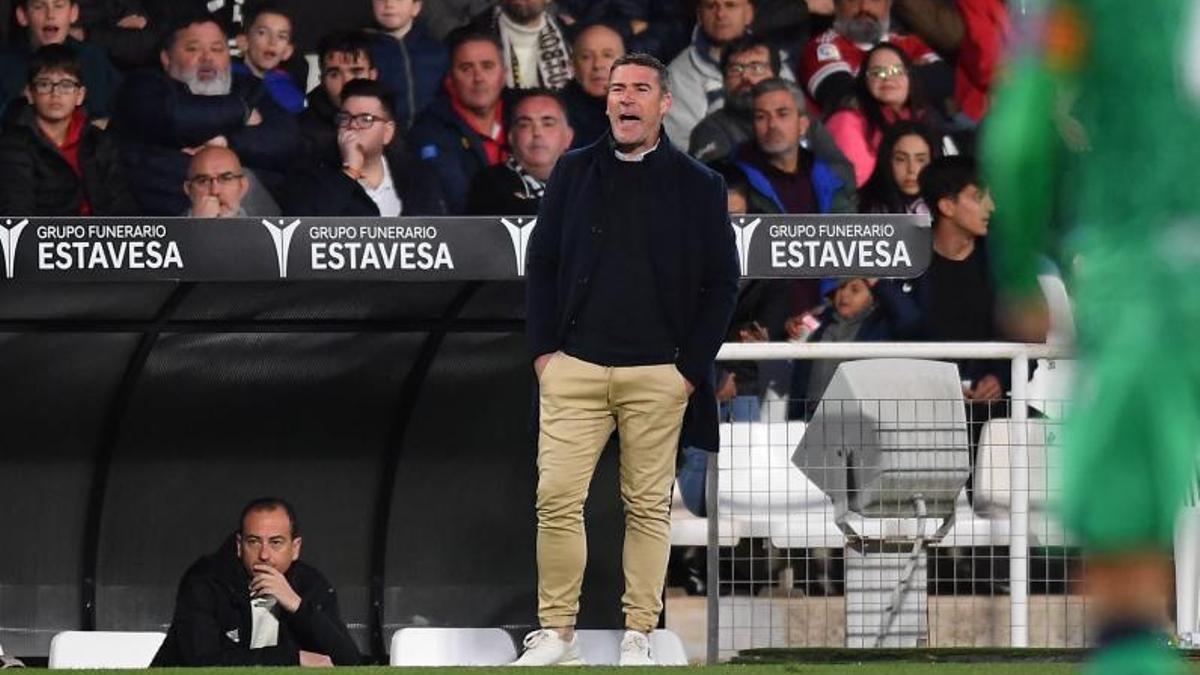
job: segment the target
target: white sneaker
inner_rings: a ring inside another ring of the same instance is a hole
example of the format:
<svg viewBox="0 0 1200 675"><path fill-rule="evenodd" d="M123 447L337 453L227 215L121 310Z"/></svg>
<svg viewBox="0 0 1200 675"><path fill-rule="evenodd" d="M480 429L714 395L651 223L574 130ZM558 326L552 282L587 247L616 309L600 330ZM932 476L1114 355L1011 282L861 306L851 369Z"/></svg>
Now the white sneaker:
<svg viewBox="0 0 1200 675"><path fill-rule="evenodd" d="M524 653L509 666L569 666L584 665L580 655L577 635L569 642L563 640L556 631L549 629L542 629L528 633L523 641Z"/></svg>
<svg viewBox="0 0 1200 675"><path fill-rule="evenodd" d="M621 641L618 666L650 666L657 665L651 656L649 640L647 635L638 631L626 630Z"/></svg>

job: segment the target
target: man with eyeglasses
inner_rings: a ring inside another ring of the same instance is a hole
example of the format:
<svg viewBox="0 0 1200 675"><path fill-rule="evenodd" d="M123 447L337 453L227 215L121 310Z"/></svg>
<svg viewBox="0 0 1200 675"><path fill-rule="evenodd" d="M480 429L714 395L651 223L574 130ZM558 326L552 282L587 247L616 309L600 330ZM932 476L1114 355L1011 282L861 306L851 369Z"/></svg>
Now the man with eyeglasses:
<svg viewBox="0 0 1200 675"><path fill-rule="evenodd" d="M689 154L703 162L712 162L730 157L737 147L753 137L753 114L751 89L759 82L779 76L780 57L768 42L747 36L731 43L722 50L721 69L723 76L725 104L719 109L705 116L692 132L688 145Z"/></svg>
<svg viewBox="0 0 1200 675"><path fill-rule="evenodd" d="M335 118L340 165L325 163L304 167L288 178L284 205L286 214L299 216L382 217L445 215L446 207L436 175L425 166L407 155L399 143L394 143L399 132L394 109L394 95L384 84L373 80L357 79L345 84L341 90L342 104Z"/></svg>
<svg viewBox="0 0 1200 675"><path fill-rule="evenodd" d="M80 9L77 0L17 0L14 4L17 24L27 32L24 40L17 40L0 54L0 108L20 100L21 93L26 84L26 73L31 54L42 46L62 43L80 59L82 74L79 80L87 86L88 94L85 105L91 120L102 124L112 113L115 95L120 84L121 76L102 47L75 39L69 33L72 24L78 20Z"/></svg>
<svg viewBox="0 0 1200 675"><path fill-rule="evenodd" d="M213 146L204 148L192 158L184 188L191 205L185 216L196 218L218 218L243 217L264 214L248 213L242 202L251 186L236 154L227 148Z"/></svg>
<svg viewBox="0 0 1200 675"><path fill-rule="evenodd" d="M927 99L937 104L954 95L954 73L941 57L918 36L893 32L891 24L892 0L835 0L835 20L831 28L810 40L799 60L801 79L809 95L823 113L833 112L853 95L854 78L865 59L866 53L882 41L894 44L906 53L915 65L913 76L919 79Z"/></svg>
<svg viewBox="0 0 1200 675"><path fill-rule="evenodd" d="M43 46L31 56L25 95L27 102L12 116L0 139L0 213L16 216L111 216L136 215L139 209L128 189L115 143L100 129L92 125L82 106L89 93L82 83L82 66L76 53L66 45Z"/></svg>
<svg viewBox="0 0 1200 675"><path fill-rule="evenodd" d="M214 553L201 558L186 571L179 586L173 620L167 636L152 664L156 667L179 666L251 666L284 665L314 667L358 664L361 657L339 613L336 591L317 569L299 560L302 542L294 508L287 502L274 496L254 499L243 508L237 531Z"/></svg>
<svg viewBox="0 0 1200 675"><path fill-rule="evenodd" d="M702 118L723 106L726 92L724 72L719 61L726 46L747 36L755 16L756 0L700 0L697 7L697 22L691 45L669 64L674 103L666 119L664 128L669 138L680 148L688 147L691 134ZM779 63L776 54L774 74L789 79L793 77L790 69Z"/></svg>

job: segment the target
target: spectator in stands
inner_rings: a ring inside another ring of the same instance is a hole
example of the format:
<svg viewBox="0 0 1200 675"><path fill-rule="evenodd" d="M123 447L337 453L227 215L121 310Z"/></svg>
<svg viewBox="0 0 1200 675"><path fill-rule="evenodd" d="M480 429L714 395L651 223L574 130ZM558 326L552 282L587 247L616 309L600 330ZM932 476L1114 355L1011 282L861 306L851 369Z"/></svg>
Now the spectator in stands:
<svg viewBox="0 0 1200 675"><path fill-rule="evenodd" d="M933 256L927 272L918 280L916 294L924 318L923 337L929 341L987 342L1001 339L996 313L996 290L986 246L989 222L995 206L986 186L981 181L974 160L966 157L944 157L934 161L921 172L919 180L922 196L933 215ZM967 399L980 405L972 406L972 420L978 422L992 412L989 403L1003 399L1010 381L1010 369L1007 361L967 360L958 363Z"/></svg>
<svg viewBox="0 0 1200 675"><path fill-rule="evenodd" d="M190 201L190 207L183 216L197 218L219 218L242 217L262 214L250 214L241 204L249 191L250 183L235 152L224 147L208 146L196 153L190 162L187 180L184 185L184 190Z"/></svg>
<svg viewBox="0 0 1200 675"><path fill-rule="evenodd" d="M291 17L277 4L265 0L252 6L249 15L243 23L244 29L236 38L237 47L243 55L243 60L232 65L234 74L249 75L262 80L270 95L280 107L292 114L299 114L305 108L305 96L303 90L280 65L291 58L294 48L292 43L293 25Z"/></svg>
<svg viewBox="0 0 1200 675"><path fill-rule="evenodd" d="M194 15L184 19L170 31L160 56L163 72L146 71L128 77L121 91L113 122L132 187L144 213L152 215L178 215L189 206L179 187L185 180L190 159L202 145L218 145L233 148L247 168L253 169L265 187L275 193L300 144L297 121L273 101L260 79L232 73L227 38L218 24L208 16Z"/></svg>
<svg viewBox="0 0 1200 675"><path fill-rule="evenodd" d="M722 51L721 63L725 103L721 108L705 116L695 127L688 142L689 154L703 162L713 162L729 158L737 148L753 137L753 87L761 81L779 77L781 62L778 54L769 43L752 36L747 36L728 44Z"/></svg>
<svg viewBox="0 0 1200 675"><path fill-rule="evenodd" d="M705 115L720 107L723 101L724 79L719 64L723 47L745 36L754 16L754 0L701 0L697 9L698 23L694 30L691 44L670 63L673 103L667 118L665 130L669 138L680 147L687 147L693 129Z"/></svg>
<svg viewBox="0 0 1200 675"><path fill-rule="evenodd" d="M892 44L882 43L868 53L865 65L855 77L853 104L835 112L828 118L827 127L843 153L855 166L856 185L863 186L875 168L877 152L884 133L894 124L902 120L920 121L931 128L938 123L937 115L925 103L920 91L920 84L910 78L912 66L904 52Z"/></svg>
<svg viewBox="0 0 1200 675"><path fill-rule="evenodd" d="M508 131L508 136L512 146L512 155L502 164L489 167L474 175L468 197L468 213L472 215L536 215L550 175L558 160L572 144L573 131L568 122L563 102L553 90L527 90L514 106Z"/></svg>
<svg viewBox="0 0 1200 675"><path fill-rule="evenodd" d="M6 105L21 94L26 85L29 58L33 51L45 45L64 44L77 54L82 64L82 83L87 89L87 111L93 123L104 124L112 113L115 95L120 82L120 75L102 48L76 39L69 34L71 24L79 19L79 7L76 0L20 0L16 4L15 14L17 22L26 32L25 39L10 46L0 54L0 106Z"/></svg>
<svg viewBox="0 0 1200 675"><path fill-rule="evenodd" d="M805 96L795 83L780 79L771 79L758 83L753 91L755 141L744 144L737 154L737 164L745 173L750 184L750 212L755 213L780 213L803 214L826 213L853 213L856 209L856 194L853 181L853 167L826 135L808 136L811 121L805 111ZM793 303L798 308L811 308L819 302L819 287L816 280L804 280L793 285ZM811 148L802 147L801 140L808 137Z"/></svg>
<svg viewBox="0 0 1200 675"><path fill-rule="evenodd" d="M508 65L505 85L515 89L544 88L559 90L566 86L574 76L570 55L570 44L557 20L547 10L548 0L499 0L498 6L480 16L476 23L479 28L494 30L502 42L504 62Z"/></svg>
<svg viewBox="0 0 1200 675"><path fill-rule="evenodd" d="M934 101L941 102L953 95L953 73L947 64L918 37L891 32L891 0L836 0L836 13L833 27L810 40L800 60L799 70L805 87L822 112L836 111L852 95L854 79L865 59L866 52L881 42L891 43L900 48L915 66L912 75L921 82L923 91Z"/></svg>
<svg viewBox="0 0 1200 675"><path fill-rule="evenodd" d="M835 146L819 145L810 149L802 147L801 142L806 136L810 123L805 107L804 94L796 84L778 78L761 82L753 88L754 126L754 142L744 144L738 154L738 164L747 175L751 186L751 211L757 213L851 213L855 211L856 203L852 166Z"/></svg>
<svg viewBox="0 0 1200 675"><path fill-rule="evenodd" d="M410 145L416 149L421 159L430 163L438 175L451 214L465 213L467 189L473 176L485 167L504 163L509 152L504 122L505 105L503 101L505 74L502 45L496 35L467 28L453 34L450 39L451 69L445 80L444 91L418 118L410 133Z"/></svg>
<svg viewBox="0 0 1200 675"><path fill-rule="evenodd" d="M371 58L380 78L397 96L394 104L402 130L407 130L418 116L433 100L449 65L446 46L430 35L423 22L416 20L426 4L420 0L371 0L373 13L378 32L372 35ZM436 5L443 0L435 0L427 4Z"/></svg>
<svg viewBox="0 0 1200 675"><path fill-rule="evenodd" d="M302 538L294 509L283 499L267 497L253 500L243 508L238 529L215 553L201 557L185 572L179 586L173 620L164 643L154 659L153 666L237 666L294 665L309 666L358 665L361 657L339 613L336 591L318 570L300 560Z"/></svg>
<svg viewBox="0 0 1200 675"><path fill-rule="evenodd" d="M572 59L576 76L562 91L571 126L575 133L572 148L582 147L591 144L606 134L609 128L606 110L608 80L612 63L625 54L624 43L619 33L601 23L581 30L576 38L573 46Z"/></svg>
<svg viewBox="0 0 1200 675"><path fill-rule="evenodd" d="M921 313L913 296L902 282L869 278L841 278L821 281L821 295L829 301L818 312L815 318L819 325L806 341L836 343L894 341L911 339L920 333ZM809 419L842 360L836 359L794 360L790 390L789 417Z"/></svg>
<svg viewBox="0 0 1200 675"><path fill-rule="evenodd" d="M577 40L581 31L595 25L605 25L619 34L623 43L632 51L651 54L668 62L686 46L681 3L675 0L558 0L554 4L558 11L558 17L570 36Z"/></svg>
<svg viewBox="0 0 1200 675"><path fill-rule="evenodd" d="M341 106L341 92L345 84L356 79L378 80L378 72L372 60L369 35L360 31L339 31L326 35L319 45L318 60L320 68L320 85L309 93L307 107L299 117L306 155L320 161L335 162L339 157L335 118Z"/></svg>
<svg viewBox="0 0 1200 675"><path fill-rule="evenodd" d="M24 94L29 104L14 108L0 140L0 214L27 216L115 216L136 215L138 210L126 183L115 143L100 129L90 124L83 106L88 92L82 83L83 68L77 52L64 44L49 44L38 49L29 57L29 71Z"/></svg>
<svg viewBox="0 0 1200 675"><path fill-rule="evenodd" d="M583 507L597 459L616 425L621 445L621 491L626 513L624 614L626 630L620 645L620 665L653 665L647 635L659 623L670 542L670 496L679 445L715 451L719 443L711 370L736 300L738 264L722 180L664 140L660 124L671 104L667 68L651 56L632 54L617 60L612 69L608 100L613 143L598 143L563 157L548 188L528 248L527 333L540 392L539 481L537 493L539 629L527 636L519 666L578 663L579 648L574 629L586 557Z"/></svg>
<svg viewBox="0 0 1200 675"><path fill-rule="evenodd" d="M446 215L445 203L435 177L421 164L407 155L397 141L399 132L393 106L394 94L381 83L366 79L357 79L343 85L341 108L335 119L341 167L320 164L302 169L289 178L284 206L287 214L302 216L429 216Z"/></svg>
<svg viewBox="0 0 1200 675"><path fill-rule="evenodd" d="M929 210L920 195L919 174L930 162L941 156L940 149L931 132L921 124L908 121L900 121L893 125L884 135L879 147L879 156L883 161L876 162L875 169L871 176L859 191L859 209L864 213L890 213L929 214Z"/></svg>

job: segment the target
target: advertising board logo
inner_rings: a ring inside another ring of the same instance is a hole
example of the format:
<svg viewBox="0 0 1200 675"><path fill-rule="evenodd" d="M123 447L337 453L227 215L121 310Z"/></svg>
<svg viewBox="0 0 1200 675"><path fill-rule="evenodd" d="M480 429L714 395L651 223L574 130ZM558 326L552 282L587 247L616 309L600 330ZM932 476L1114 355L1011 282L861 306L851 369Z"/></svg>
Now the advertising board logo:
<svg viewBox="0 0 1200 675"><path fill-rule="evenodd" d="M749 275L750 245L755 231L762 222L761 218L755 218L739 217L733 219L736 246L740 262L741 274L745 276Z"/></svg>
<svg viewBox="0 0 1200 675"><path fill-rule="evenodd" d="M508 232L513 246L515 258L517 262L517 273L520 277L525 275L526 250L529 237L537 223L537 218L501 218L501 222Z"/></svg>
<svg viewBox="0 0 1200 675"><path fill-rule="evenodd" d="M11 219L6 219L3 225L0 225L0 251L3 255L5 264L5 276L9 279L14 278L17 246L22 233L29 223L26 218L14 224Z"/></svg>
<svg viewBox="0 0 1200 675"><path fill-rule="evenodd" d="M288 260L292 238L295 231L302 222L298 219L286 224L282 219L275 223L265 219L260 222L269 232L276 250L280 278L287 278Z"/></svg>

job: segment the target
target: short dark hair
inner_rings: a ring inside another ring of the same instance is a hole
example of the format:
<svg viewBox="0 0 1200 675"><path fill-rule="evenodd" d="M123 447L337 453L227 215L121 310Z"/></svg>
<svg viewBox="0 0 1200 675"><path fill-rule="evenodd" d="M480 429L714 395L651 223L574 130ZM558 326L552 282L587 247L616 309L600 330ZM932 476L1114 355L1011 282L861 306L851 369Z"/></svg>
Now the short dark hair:
<svg viewBox="0 0 1200 675"><path fill-rule="evenodd" d="M381 82L367 79L357 79L347 82L340 93L343 106L347 100L354 97L365 97L378 99L389 119L393 121L397 120L393 91Z"/></svg>
<svg viewBox="0 0 1200 675"><path fill-rule="evenodd" d="M211 23L217 26L226 40L229 36L223 25L213 16L195 8L195 10L185 10L169 25L167 30L164 34L161 49L170 50L174 45L180 32L194 25Z"/></svg>
<svg viewBox="0 0 1200 675"><path fill-rule="evenodd" d="M772 77L780 77L782 65L779 53L768 41L754 35L747 35L728 43L721 51L720 68L723 75L726 71L732 57L759 47L763 47L767 50L772 71Z"/></svg>
<svg viewBox="0 0 1200 675"><path fill-rule="evenodd" d="M777 77L764 80L755 85L752 89L752 99L756 100L760 97L768 94L782 91L789 93L797 105L799 112L806 113L806 99L803 91L796 83Z"/></svg>
<svg viewBox="0 0 1200 675"><path fill-rule="evenodd" d="M506 121L506 128L511 128L515 121L516 117L515 113L517 108L526 100L534 98L548 98L554 101L561 111L564 118L569 126L569 117L566 104L562 96L555 91L544 87L536 87L527 89L520 90L519 94L511 106L506 111L509 117Z"/></svg>
<svg viewBox="0 0 1200 675"><path fill-rule="evenodd" d="M495 46L502 56L504 52L504 47L498 35L491 31L469 25L453 30L445 39L451 63L453 63L458 51L463 45L473 42L486 42Z"/></svg>
<svg viewBox="0 0 1200 675"><path fill-rule="evenodd" d="M28 62L26 83L32 85L33 81L40 75L47 72L60 71L70 75L82 83L83 79L83 72L82 61L74 49L63 44L49 44L39 48L31 54Z"/></svg>
<svg viewBox="0 0 1200 675"><path fill-rule="evenodd" d="M943 217L937 202L944 198L954 198L969 187L974 186L981 188L986 187L981 179L976 161L972 157L960 156L949 156L935 159L920 172L919 181L921 195L932 215L934 225Z"/></svg>
<svg viewBox="0 0 1200 675"><path fill-rule="evenodd" d="M243 33L249 30L257 19L264 14L272 14L281 16L287 20L290 28L294 31L295 27L295 22L290 12L284 9L282 5L272 0L261 0L250 5L244 16L242 24L241 23Z"/></svg>
<svg viewBox="0 0 1200 675"><path fill-rule="evenodd" d="M280 509L284 510L289 519L292 539L300 536L300 529L295 510L290 503L281 498L270 496L254 498L243 507L238 523L237 532L241 534L245 519L250 513L258 511L269 511Z"/></svg>
<svg viewBox="0 0 1200 675"><path fill-rule="evenodd" d="M327 34L321 38L317 48L318 56L318 66L323 68L328 58L333 54L338 53L354 55L361 54L366 58L369 67L375 67L371 53L371 38L366 32L359 30L354 31L337 31Z"/></svg>
<svg viewBox="0 0 1200 675"><path fill-rule="evenodd" d="M670 78L668 68L657 58L649 54L637 52L625 54L614 61L610 70L610 75L616 71L618 67L628 65L634 65L646 67L655 70L658 74L661 89L665 93L670 91Z"/></svg>

